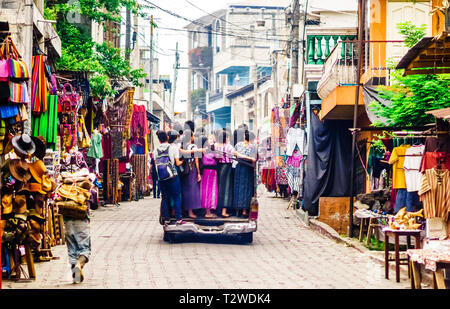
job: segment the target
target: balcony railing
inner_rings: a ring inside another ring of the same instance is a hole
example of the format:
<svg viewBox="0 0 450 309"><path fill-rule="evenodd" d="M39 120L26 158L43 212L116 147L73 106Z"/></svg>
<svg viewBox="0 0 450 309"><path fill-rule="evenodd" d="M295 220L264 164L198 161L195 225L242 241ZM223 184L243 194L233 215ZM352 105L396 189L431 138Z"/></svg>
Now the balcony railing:
<svg viewBox="0 0 450 309"><path fill-rule="evenodd" d="M338 86L349 86L356 85L357 52L355 41L341 41L343 42L338 42L329 55L326 60L323 67L323 74L317 86L317 92L320 98L324 99Z"/></svg>
<svg viewBox="0 0 450 309"><path fill-rule="evenodd" d="M336 45L341 41L353 41L356 37L356 35L307 35L307 64L315 64L322 65L329 56ZM354 43L347 43L350 44Z"/></svg>

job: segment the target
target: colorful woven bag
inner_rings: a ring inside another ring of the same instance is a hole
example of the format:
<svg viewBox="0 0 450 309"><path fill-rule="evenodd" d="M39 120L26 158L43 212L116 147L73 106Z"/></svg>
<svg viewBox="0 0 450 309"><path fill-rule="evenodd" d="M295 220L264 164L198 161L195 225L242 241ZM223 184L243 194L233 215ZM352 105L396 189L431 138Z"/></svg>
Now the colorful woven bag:
<svg viewBox="0 0 450 309"><path fill-rule="evenodd" d="M7 81L10 75L9 72L9 67L8 62L6 58L5 51L5 44L2 44L2 46L0 46L0 81Z"/></svg>
<svg viewBox="0 0 450 309"><path fill-rule="evenodd" d="M2 56L7 62L9 78L16 79L29 79L30 75L27 67L25 62L24 62L10 36L8 36L2 45Z"/></svg>
<svg viewBox="0 0 450 309"><path fill-rule="evenodd" d="M9 81L10 95L9 101L15 103L29 103L30 101L28 94L26 82L22 81L21 82L17 82Z"/></svg>

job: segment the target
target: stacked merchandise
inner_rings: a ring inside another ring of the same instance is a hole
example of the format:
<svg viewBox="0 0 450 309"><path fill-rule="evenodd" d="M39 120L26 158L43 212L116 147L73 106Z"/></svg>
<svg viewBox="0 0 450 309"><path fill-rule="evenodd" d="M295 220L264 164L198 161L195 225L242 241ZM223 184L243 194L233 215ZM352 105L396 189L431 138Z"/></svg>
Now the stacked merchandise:
<svg viewBox="0 0 450 309"><path fill-rule="evenodd" d="M8 129L14 131L13 127L28 120L26 105L30 103L27 87L27 81L30 77L28 69L17 50L10 36L8 36L0 46L0 154L3 154L3 143L6 138Z"/></svg>
<svg viewBox="0 0 450 309"><path fill-rule="evenodd" d="M59 185L56 194L55 203L60 214L64 216L76 218L85 218L88 214L90 209L95 210L98 206L98 188L95 184L97 183L97 177L94 173L90 173L82 153L78 151L72 150L70 152L64 154L61 163L61 172L58 178Z"/></svg>
<svg viewBox="0 0 450 309"><path fill-rule="evenodd" d="M26 255L30 278L34 277L33 256L36 261L44 260L49 253L50 246L47 226L49 222L48 213L48 199L56 188L56 183L48 174L42 159L45 157L46 145L43 138L32 138L26 134L14 136L5 148L5 160L1 169L1 196L2 216L1 225L4 232L2 236L3 259L2 264L6 266L6 273L9 278L14 277L19 280L22 272L21 263L21 256Z"/></svg>
<svg viewBox="0 0 450 309"><path fill-rule="evenodd" d="M80 219L85 219L88 215L89 204L91 197L91 190L93 187L93 183L95 180L95 175L91 174L88 169L83 168L73 173L65 171L60 174L59 180L61 184L56 192L57 196L55 200L56 206L58 207L59 213L66 217L70 217Z"/></svg>

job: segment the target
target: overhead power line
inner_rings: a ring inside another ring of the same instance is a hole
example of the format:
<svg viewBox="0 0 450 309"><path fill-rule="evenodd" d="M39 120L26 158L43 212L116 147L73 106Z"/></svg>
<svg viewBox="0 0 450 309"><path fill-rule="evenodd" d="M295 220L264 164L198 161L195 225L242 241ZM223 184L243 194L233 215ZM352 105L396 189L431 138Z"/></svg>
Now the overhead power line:
<svg viewBox="0 0 450 309"><path fill-rule="evenodd" d="M177 18L182 19L206 29L210 29L209 25L206 25L194 20L185 17L166 9L162 8L151 2L147 0L142 0L160 10L164 12ZM249 37L248 34L228 33L227 33L222 30L223 31L219 32L211 31L211 33L218 34L226 36L238 37L247 38L264 41L264 40L273 41L285 41L282 39L273 39L254 37ZM165 28L165 29L169 30L180 31L192 32L203 33L210 33L207 31L198 31L183 29ZM279 35L271 35L274 37L279 37ZM248 32L250 30L244 29ZM159 27L160 29L164 29L160 27ZM281 36L284 37L286 36Z"/></svg>
<svg viewBox="0 0 450 309"><path fill-rule="evenodd" d="M197 6L188 0L184 0L192 6L205 13L222 21L229 24L234 26L238 28L240 28L246 31L250 31L250 29L245 28L231 22L221 18L215 15L208 12Z"/></svg>

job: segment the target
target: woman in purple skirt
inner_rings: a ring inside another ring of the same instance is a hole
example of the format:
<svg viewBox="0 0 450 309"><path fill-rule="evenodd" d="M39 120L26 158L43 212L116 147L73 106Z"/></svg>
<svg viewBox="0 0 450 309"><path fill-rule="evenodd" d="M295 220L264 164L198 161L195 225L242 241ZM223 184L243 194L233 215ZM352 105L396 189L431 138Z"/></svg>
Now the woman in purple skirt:
<svg viewBox="0 0 450 309"><path fill-rule="evenodd" d="M187 211L190 218L195 219L196 215L194 214L193 210L201 208L200 190L201 172L200 174L199 158L192 155L183 155L185 163L184 162L182 166L184 170L181 175L182 197L182 207L183 211ZM183 134L182 144L182 148L186 150L191 151L197 149L196 145L194 143L194 137L193 132L189 130L185 130Z"/></svg>
<svg viewBox="0 0 450 309"><path fill-rule="evenodd" d="M203 155L202 160L203 169L202 173L201 190L201 208L206 209L205 218L215 218L218 216L210 212L211 210L215 210L217 206L218 196L217 168L218 167L216 154L214 151L214 147L215 139L213 135L210 135L207 140L205 137L201 144L205 145L206 142L206 149L207 149Z"/></svg>

